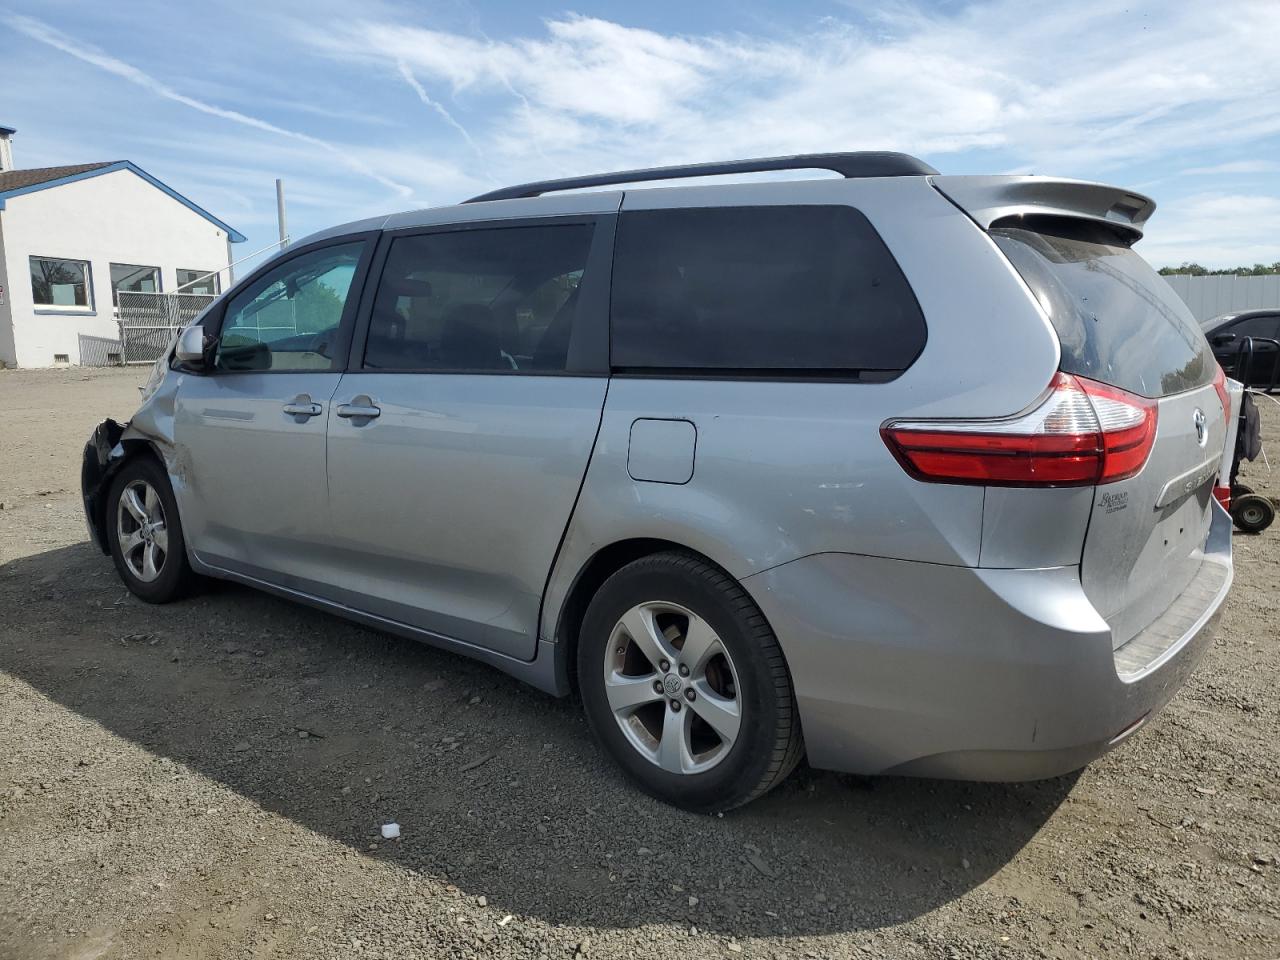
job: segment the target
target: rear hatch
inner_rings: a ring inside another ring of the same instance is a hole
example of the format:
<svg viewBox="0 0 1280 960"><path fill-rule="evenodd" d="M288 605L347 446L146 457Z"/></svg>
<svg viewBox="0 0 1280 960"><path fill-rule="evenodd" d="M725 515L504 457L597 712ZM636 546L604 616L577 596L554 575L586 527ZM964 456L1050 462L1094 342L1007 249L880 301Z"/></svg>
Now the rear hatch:
<svg viewBox="0 0 1280 960"><path fill-rule="evenodd" d="M1068 211L999 216L984 226L1034 294L1057 331L1062 349L1061 370L1157 401L1156 437L1146 464L1134 477L1097 486L1081 559L1081 576L1085 593L1112 628L1114 647L1124 644L1166 610L1187 589L1200 567L1212 517L1212 491L1223 451L1226 420L1216 378L1219 371L1208 344L1186 305L1131 246L1140 233L1132 221L1118 224L1097 216L1072 217ZM1127 213L1137 209L1130 194Z"/></svg>

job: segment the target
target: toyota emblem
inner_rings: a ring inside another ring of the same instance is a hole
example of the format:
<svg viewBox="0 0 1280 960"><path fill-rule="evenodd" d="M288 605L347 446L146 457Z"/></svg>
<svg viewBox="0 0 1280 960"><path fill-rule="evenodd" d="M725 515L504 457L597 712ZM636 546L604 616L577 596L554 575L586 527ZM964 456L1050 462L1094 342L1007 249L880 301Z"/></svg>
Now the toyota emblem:
<svg viewBox="0 0 1280 960"><path fill-rule="evenodd" d="M1205 415L1201 409L1196 409L1193 415L1193 421L1196 433L1197 442L1202 447L1206 446L1208 438L1207 423Z"/></svg>

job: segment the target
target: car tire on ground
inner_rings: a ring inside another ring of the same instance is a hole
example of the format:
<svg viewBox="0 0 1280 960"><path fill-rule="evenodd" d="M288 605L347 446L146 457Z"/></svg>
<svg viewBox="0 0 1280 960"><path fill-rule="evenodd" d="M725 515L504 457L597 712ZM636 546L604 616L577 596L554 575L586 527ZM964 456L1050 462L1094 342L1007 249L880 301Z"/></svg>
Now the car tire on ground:
<svg viewBox="0 0 1280 960"><path fill-rule="evenodd" d="M587 610L578 643L578 682L588 722L601 745L642 789L672 804L696 812L724 811L751 801L783 781L804 754L799 715L787 665L772 629L744 589L719 568L691 554L671 551L640 558L617 571L598 589Z"/></svg>
<svg viewBox="0 0 1280 960"><path fill-rule="evenodd" d="M176 503L167 474L155 459L148 456L138 456L126 463L113 479L106 502L106 532L111 555L121 579L132 593L148 603L167 603L188 593L196 578L189 565Z"/></svg>

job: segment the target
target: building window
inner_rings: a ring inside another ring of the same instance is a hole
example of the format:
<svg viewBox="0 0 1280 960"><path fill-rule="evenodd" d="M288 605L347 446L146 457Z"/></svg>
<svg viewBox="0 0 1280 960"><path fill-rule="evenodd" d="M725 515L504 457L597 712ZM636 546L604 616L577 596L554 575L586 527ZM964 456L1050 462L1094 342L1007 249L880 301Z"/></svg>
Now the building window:
<svg viewBox="0 0 1280 960"><path fill-rule="evenodd" d="M91 309L92 303L89 262L84 261L37 257L29 257L33 297L36 306L76 308Z"/></svg>
<svg viewBox="0 0 1280 960"><path fill-rule="evenodd" d="M213 271L178 268L176 272L178 287L177 292L182 293L208 295L217 295L220 291L219 274Z"/></svg>
<svg viewBox="0 0 1280 960"><path fill-rule="evenodd" d="M160 289L160 271L158 267L127 264L110 263L113 303L119 304L119 292L142 293L157 293Z"/></svg>

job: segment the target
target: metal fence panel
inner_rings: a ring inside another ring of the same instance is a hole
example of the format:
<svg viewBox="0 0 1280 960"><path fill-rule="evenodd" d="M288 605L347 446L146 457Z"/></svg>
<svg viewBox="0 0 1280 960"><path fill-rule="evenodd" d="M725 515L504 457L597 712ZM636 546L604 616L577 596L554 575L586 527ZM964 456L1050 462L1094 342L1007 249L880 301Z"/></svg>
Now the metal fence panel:
<svg viewBox="0 0 1280 960"><path fill-rule="evenodd" d="M120 340L79 334L78 339L79 350L78 361L80 365L89 366L116 366L122 363L121 345Z"/></svg>
<svg viewBox="0 0 1280 960"><path fill-rule="evenodd" d="M1187 305L1197 320L1209 319L1221 314L1261 308L1280 308L1280 275L1247 276L1229 275L1199 276L1183 275L1173 275L1164 277Z"/></svg>
<svg viewBox="0 0 1280 960"><path fill-rule="evenodd" d="M180 293L141 293L120 291L118 295L117 317L120 328L120 350L121 362L127 364L153 363L164 353L181 328L201 314L217 297L213 295Z"/></svg>

